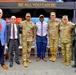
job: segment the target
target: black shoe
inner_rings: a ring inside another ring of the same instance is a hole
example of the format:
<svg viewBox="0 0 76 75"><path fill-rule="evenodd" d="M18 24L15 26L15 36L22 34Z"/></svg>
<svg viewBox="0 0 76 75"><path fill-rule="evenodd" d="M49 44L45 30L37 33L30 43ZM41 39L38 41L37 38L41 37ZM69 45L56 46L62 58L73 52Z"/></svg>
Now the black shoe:
<svg viewBox="0 0 76 75"><path fill-rule="evenodd" d="M73 68L76 68L76 65L72 65Z"/></svg>
<svg viewBox="0 0 76 75"><path fill-rule="evenodd" d="M20 62L19 61L15 62L19 65L20 65Z"/></svg>
<svg viewBox="0 0 76 75"><path fill-rule="evenodd" d="M13 67L13 62L11 62L9 66L12 67Z"/></svg>

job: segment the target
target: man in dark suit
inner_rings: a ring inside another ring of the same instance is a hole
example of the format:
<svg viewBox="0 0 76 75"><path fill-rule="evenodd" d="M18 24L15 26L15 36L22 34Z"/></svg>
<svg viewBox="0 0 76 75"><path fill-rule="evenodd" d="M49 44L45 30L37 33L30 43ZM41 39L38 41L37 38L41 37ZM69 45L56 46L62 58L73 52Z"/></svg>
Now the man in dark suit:
<svg viewBox="0 0 76 75"><path fill-rule="evenodd" d="M4 60L4 49L7 37L7 30L6 25L6 21L1 18L3 14L3 12L1 8L0 10L0 61L1 67L7 70L9 68L5 65Z"/></svg>
<svg viewBox="0 0 76 75"><path fill-rule="evenodd" d="M13 65L13 51L15 51L15 62L19 65L20 64L19 60L18 49L20 43L19 39L20 41L19 36L19 34L20 30L19 25L16 24L16 18L17 17L13 16L11 18L11 24L7 26L7 43L8 47L9 57L10 65L8 66L12 67Z"/></svg>
<svg viewBox="0 0 76 75"><path fill-rule="evenodd" d="M74 26L73 35L73 52L74 56L73 54L74 60L74 65L71 66L76 68L76 25Z"/></svg>

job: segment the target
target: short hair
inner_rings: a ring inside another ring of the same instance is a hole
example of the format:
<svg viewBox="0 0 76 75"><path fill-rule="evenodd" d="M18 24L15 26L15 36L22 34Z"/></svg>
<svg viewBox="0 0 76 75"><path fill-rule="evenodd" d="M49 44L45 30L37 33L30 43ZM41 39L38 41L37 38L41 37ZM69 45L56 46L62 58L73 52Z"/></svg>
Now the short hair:
<svg viewBox="0 0 76 75"><path fill-rule="evenodd" d="M2 9L0 9L0 12L3 13Z"/></svg>
<svg viewBox="0 0 76 75"><path fill-rule="evenodd" d="M14 16L12 16L10 17L16 19L16 17Z"/></svg>

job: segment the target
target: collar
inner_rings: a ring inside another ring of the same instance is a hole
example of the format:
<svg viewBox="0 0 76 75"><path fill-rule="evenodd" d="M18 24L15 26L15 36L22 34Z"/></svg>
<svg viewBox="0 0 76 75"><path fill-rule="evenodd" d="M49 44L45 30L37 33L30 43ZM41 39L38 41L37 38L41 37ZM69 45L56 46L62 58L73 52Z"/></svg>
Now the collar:
<svg viewBox="0 0 76 75"><path fill-rule="evenodd" d="M39 21L40 23L44 23L44 20L43 22Z"/></svg>
<svg viewBox="0 0 76 75"><path fill-rule="evenodd" d="M17 25L15 24L10 24L13 25Z"/></svg>

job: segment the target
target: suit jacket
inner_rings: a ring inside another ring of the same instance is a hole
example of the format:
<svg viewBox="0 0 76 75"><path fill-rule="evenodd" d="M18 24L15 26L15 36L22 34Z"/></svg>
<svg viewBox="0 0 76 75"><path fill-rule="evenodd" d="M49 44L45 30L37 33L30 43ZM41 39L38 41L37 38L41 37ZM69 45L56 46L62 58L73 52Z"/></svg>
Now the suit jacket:
<svg viewBox="0 0 76 75"><path fill-rule="evenodd" d="M76 65L76 26L75 24L74 28L72 36L73 36L73 40L72 47L73 45L72 52L72 57L75 62L74 65Z"/></svg>
<svg viewBox="0 0 76 75"><path fill-rule="evenodd" d="M7 41L7 32L6 21L2 19L1 18L2 26L2 31L0 32L1 42L2 46L4 46Z"/></svg>
<svg viewBox="0 0 76 75"><path fill-rule="evenodd" d="M11 33L11 24L9 25L7 25L7 45L9 45ZM20 29L19 25L16 25L17 29L17 33L18 39L18 44L20 44L20 36L19 38Z"/></svg>
<svg viewBox="0 0 76 75"><path fill-rule="evenodd" d="M75 24L72 35L73 46L75 46L76 40L76 26Z"/></svg>

